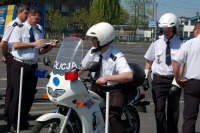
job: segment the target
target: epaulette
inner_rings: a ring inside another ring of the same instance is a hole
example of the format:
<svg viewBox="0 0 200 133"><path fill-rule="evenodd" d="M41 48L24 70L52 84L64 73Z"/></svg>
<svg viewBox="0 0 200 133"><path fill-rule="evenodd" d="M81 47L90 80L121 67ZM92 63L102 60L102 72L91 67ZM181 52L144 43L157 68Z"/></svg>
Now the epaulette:
<svg viewBox="0 0 200 133"><path fill-rule="evenodd" d="M18 23L16 22L14 22L13 26L12 24L13 27L18 26Z"/></svg>
<svg viewBox="0 0 200 133"><path fill-rule="evenodd" d="M118 58L111 53L110 56L110 58L114 61Z"/></svg>
<svg viewBox="0 0 200 133"><path fill-rule="evenodd" d="M96 49L92 49L91 52L91 54L98 52L99 50L97 47Z"/></svg>
<svg viewBox="0 0 200 133"><path fill-rule="evenodd" d="M36 29L40 31L41 34L42 32L42 30L38 28L40 27L37 25L36 24Z"/></svg>
<svg viewBox="0 0 200 133"><path fill-rule="evenodd" d="M19 24L18 27L23 27L24 25L23 24Z"/></svg>

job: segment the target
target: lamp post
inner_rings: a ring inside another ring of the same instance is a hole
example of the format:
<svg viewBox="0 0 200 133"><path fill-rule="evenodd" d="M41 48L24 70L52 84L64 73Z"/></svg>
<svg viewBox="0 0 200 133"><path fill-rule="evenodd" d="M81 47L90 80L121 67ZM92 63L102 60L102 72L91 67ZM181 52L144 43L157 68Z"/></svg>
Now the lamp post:
<svg viewBox="0 0 200 133"><path fill-rule="evenodd" d="M155 11L154 7L155 3L154 4L155 0L152 0L152 7L153 5L152 10L152 16L153 22L155 19ZM152 41L154 41L155 33L155 29L152 28Z"/></svg>
<svg viewBox="0 0 200 133"><path fill-rule="evenodd" d="M200 21L199 16L199 12L196 12L196 14L198 17L198 21Z"/></svg>
<svg viewBox="0 0 200 133"><path fill-rule="evenodd" d="M143 14L144 12L143 16L144 14L144 25L145 23L145 19L146 19L145 15L146 17L145 10L145 2L148 2L145 0L143 0L144 8Z"/></svg>

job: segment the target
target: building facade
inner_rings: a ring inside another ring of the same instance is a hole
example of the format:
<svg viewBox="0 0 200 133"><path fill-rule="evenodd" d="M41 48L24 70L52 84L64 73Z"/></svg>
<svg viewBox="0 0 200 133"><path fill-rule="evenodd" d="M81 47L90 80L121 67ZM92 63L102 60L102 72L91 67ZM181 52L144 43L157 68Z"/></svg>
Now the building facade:
<svg viewBox="0 0 200 133"><path fill-rule="evenodd" d="M74 13L78 10L82 8L86 8L88 11L90 7L90 1L92 0L21 0L21 3L27 5L29 7L35 7L44 6L46 11L51 10L59 10L62 15L67 17L68 18L69 18L67 22L66 21L67 25L65 30L64 28L64 34L65 36L70 33L73 32L75 31L73 30L81 30L81 27L77 24L72 22L70 18L71 18ZM45 27L47 36L48 36L49 32L49 27Z"/></svg>
<svg viewBox="0 0 200 133"><path fill-rule="evenodd" d="M36 7L42 5L44 5L46 7L46 11L51 10L59 10L61 14L65 16L70 17L74 14L73 13L82 8L86 8L88 11L90 6L90 1L92 0L21 0L21 3L26 5L30 7ZM75 25L74 24L69 22L70 27L77 26Z"/></svg>
<svg viewBox="0 0 200 133"><path fill-rule="evenodd" d="M183 26L183 34L182 32L183 36L184 37L193 38L194 36L193 32L194 26L196 22L200 21L200 16L198 15L199 16L195 16L193 17L182 21L181 23Z"/></svg>
<svg viewBox="0 0 200 133"><path fill-rule="evenodd" d="M51 10L51 9L55 10L59 10L63 15L70 16L79 9L85 7L87 8L85 9L89 9L90 4L90 0L21 0L21 4L22 3L31 7L37 7L38 5L42 5L46 6L46 10Z"/></svg>

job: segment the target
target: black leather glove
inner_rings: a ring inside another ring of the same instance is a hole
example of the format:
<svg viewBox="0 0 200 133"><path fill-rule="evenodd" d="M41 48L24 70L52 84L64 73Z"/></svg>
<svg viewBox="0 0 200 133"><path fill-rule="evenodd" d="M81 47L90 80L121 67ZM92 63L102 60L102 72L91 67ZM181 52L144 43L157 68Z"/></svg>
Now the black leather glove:
<svg viewBox="0 0 200 133"><path fill-rule="evenodd" d="M169 95L172 95L170 96L175 95L176 95L180 88L178 86L174 85L173 84L169 91Z"/></svg>
<svg viewBox="0 0 200 133"><path fill-rule="evenodd" d="M149 86L149 82L147 78L145 78L145 79L142 86L143 86L144 91L147 91L150 87Z"/></svg>

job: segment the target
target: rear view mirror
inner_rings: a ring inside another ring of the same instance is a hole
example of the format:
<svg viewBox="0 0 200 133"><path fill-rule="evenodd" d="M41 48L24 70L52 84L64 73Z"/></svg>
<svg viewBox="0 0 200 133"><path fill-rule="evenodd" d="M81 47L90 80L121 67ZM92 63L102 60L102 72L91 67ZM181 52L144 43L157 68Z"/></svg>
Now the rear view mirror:
<svg viewBox="0 0 200 133"><path fill-rule="evenodd" d="M91 72L96 72L100 70L100 63L99 62L95 62L94 61L90 62L90 63L87 70Z"/></svg>
<svg viewBox="0 0 200 133"><path fill-rule="evenodd" d="M43 61L44 65L49 66L51 66L51 62L48 56L45 56L43 59Z"/></svg>
<svg viewBox="0 0 200 133"><path fill-rule="evenodd" d="M47 78L48 76L48 71L44 69L36 69L35 74L36 77L39 78Z"/></svg>

